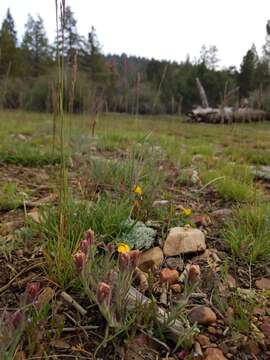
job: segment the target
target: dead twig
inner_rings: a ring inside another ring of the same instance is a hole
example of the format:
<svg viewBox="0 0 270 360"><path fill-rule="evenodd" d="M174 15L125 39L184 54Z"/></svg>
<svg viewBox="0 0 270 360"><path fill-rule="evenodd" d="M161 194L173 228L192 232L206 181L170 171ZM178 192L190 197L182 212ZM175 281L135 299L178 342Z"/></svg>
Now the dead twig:
<svg viewBox="0 0 270 360"><path fill-rule="evenodd" d="M12 284L15 280L23 274L29 271L42 266L43 264L44 266L44 262L36 264L35 264L25 269L24 269L17 274L6 284L2 287L0 289L0 294L7 290Z"/></svg>
<svg viewBox="0 0 270 360"><path fill-rule="evenodd" d="M82 325L78 324L78 323L72 316L65 312L64 311L64 315L70 319L75 325L83 331L87 339L88 337L88 335L85 329L82 329L84 328L80 326Z"/></svg>
<svg viewBox="0 0 270 360"><path fill-rule="evenodd" d="M85 316L87 312L77 301L73 299L70 295L63 291L60 295L65 301L71 305L83 316Z"/></svg>

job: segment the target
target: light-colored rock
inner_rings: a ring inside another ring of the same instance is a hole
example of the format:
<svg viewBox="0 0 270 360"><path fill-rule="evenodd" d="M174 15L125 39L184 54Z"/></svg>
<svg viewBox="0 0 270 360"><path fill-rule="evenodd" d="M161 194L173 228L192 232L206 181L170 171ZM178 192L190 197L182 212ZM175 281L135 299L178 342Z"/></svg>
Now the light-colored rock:
<svg viewBox="0 0 270 360"><path fill-rule="evenodd" d="M156 208L164 207L169 205L171 203L167 200L157 200L153 202L153 207Z"/></svg>
<svg viewBox="0 0 270 360"><path fill-rule="evenodd" d="M227 360L227 358L226 358L221 350L217 348L208 348L205 352L205 360Z"/></svg>
<svg viewBox="0 0 270 360"><path fill-rule="evenodd" d="M179 274L177 270L172 270L168 268L164 268L160 273L160 278L161 282L170 284L171 285L177 283L179 276Z"/></svg>
<svg viewBox="0 0 270 360"><path fill-rule="evenodd" d="M198 229L180 227L176 227L171 229L168 235L164 245L163 251L165 256L173 256L187 253L191 253L200 251L204 251L206 249L205 236L203 232Z"/></svg>
<svg viewBox="0 0 270 360"><path fill-rule="evenodd" d="M258 280L255 283L256 287L261 290L270 290L270 278L262 278Z"/></svg>
<svg viewBox="0 0 270 360"><path fill-rule="evenodd" d="M18 140L26 141L27 139L27 137L26 136L22 134L18 134L17 137Z"/></svg>
<svg viewBox="0 0 270 360"><path fill-rule="evenodd" d="M138 267L142 270L145 271L147 271L156 267L159 267L162 263L164 259L164 257L162 249L159 247L154 247L140 254L139 263Z"/></svg>
<svg viewBox="0 0 270 360"><path fill-rule="evenodd" d="M27 216L33 220L34 222L39 223L40 223L41 219L40 220L40 215L37 208L32 209L30 212L28 212Z"/></svg>
<svg viewBox="0 0 270 360"><path fill-rule="evenodd" d="M192 309L189 314L189 318L192 323L194 323L196 322L201 325L209 325L215 322L216 322L216 315L211 308L204 306L199 306Z"/></svg>

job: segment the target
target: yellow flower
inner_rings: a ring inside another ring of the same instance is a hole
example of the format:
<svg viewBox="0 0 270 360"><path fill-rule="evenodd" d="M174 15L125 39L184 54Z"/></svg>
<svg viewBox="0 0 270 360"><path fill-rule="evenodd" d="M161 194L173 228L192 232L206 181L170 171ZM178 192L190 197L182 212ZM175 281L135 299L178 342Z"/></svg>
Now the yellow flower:
<svg viewBox="0 0 270 360"><path fill-rule="evenodd" d="M141 196L143 193L142 188L138 185L136 185L133 190L133 192Z"/></svg>
<svg viewBox="0 0 270 360"><path fill-rule="evenodd" d="M130 248L128 244L123 243L119 243L117 247L117 251L120 253L126 253L130 251Z"/></svg>
<svg viewBox="0 0 270 360"><path fill-rule="evenodd" d="M182 211L185 216L190 216L192 213L192 209L188 208L183 208L183 210Z"/></svg>

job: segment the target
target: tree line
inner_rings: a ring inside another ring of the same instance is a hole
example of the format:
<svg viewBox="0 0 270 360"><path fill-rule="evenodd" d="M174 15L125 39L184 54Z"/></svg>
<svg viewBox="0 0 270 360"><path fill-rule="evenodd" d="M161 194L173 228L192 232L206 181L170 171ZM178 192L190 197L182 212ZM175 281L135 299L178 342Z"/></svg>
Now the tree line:
<svg viewBox="0 0 270 360"><path fill-rule="evenodd" d="M52 111L55 105L55 95L57 91L57 51L63 52L65 59L65 110L72 112L96 112L103 111L148 114L157 114L161 113L176 114L188 111L195 105L201 104L196 86L196 78L199 78L206 89L210 105L217 106L226 99L226 104L233 106L239 105L248 99L251 106L270 110L270 20L266 26L266 39L262 56L258 56L255 45L250 48L244 56L239 70L235 67L219 69L218 49L214 46L203 46L199 58L193 61L188 57L180 63L163 60L148 59L134 56L103 54L95 29L91 28L86 38L77 32L77 21L70 7L66 7L63 25L63 39L56 36L54 43L49 42L42 17L28 15L22 40L18 41L15 23L9 8L0 28L0 108L21 109L36 111ZM227 96L230 92L234 96Z"/></svg>

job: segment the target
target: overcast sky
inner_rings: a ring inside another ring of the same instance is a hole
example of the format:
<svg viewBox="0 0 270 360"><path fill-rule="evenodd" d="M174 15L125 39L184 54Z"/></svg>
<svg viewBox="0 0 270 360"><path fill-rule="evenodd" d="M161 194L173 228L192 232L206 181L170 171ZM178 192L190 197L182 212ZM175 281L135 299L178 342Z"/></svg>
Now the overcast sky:
<svg viewBox="0 0 270 360"><path fill-rule="evenodd" d="M243 56L254 41L259 53L265 40L267 20L270 19L270 0L118 0L66 0L67 5L70 5L78 22L78 30L80 34L85 35L90 31L92 24L96 28L98 37L103 47L103 53L113 53L145 56L149 58L166 59L178 61L184 60L187 54L192 58L199 57L200 49L203 44L214 45L218 47L221 66L240 65ZM0 19L2 20L9 6L15 19L17 31L22 34L28 13L41 15L45 22L46 29L50 39L54 39L55 25L55 0L0 0Z"/></svg>

